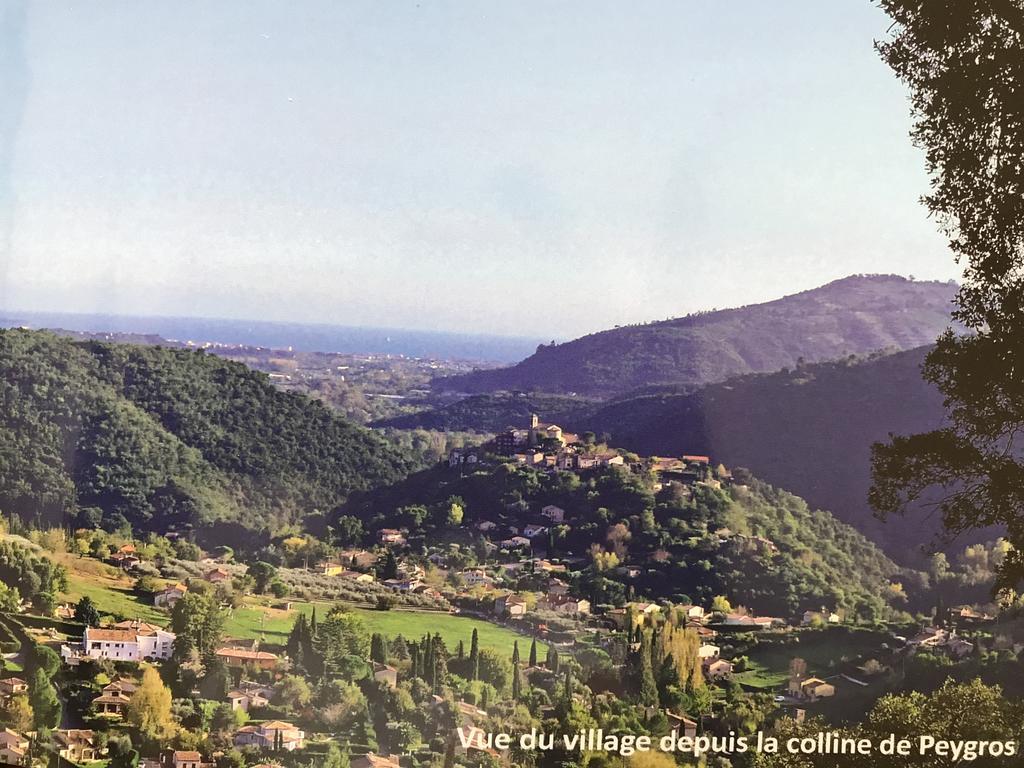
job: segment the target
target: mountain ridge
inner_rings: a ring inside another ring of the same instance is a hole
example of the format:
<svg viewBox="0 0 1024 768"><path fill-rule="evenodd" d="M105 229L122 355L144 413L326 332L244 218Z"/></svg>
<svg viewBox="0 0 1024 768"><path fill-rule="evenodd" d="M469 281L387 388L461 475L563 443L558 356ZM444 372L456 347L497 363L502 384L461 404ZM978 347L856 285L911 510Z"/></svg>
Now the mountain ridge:
<svg viewBox="0 0 1024 768"><path fill-rule="evenodd" d="M952 322L950 316L956 284L933 281L915 281L895 275L856 275L764 303L694 314L685 317L605 330L559 344L538 346L537 352L513 366L443 378L434 382L438 390L474 393L514 390L580 395L606 398L651 385L701 386L748 373L768 373L803 362L813 362L890 348L902 351L933 342Z"/></svg>

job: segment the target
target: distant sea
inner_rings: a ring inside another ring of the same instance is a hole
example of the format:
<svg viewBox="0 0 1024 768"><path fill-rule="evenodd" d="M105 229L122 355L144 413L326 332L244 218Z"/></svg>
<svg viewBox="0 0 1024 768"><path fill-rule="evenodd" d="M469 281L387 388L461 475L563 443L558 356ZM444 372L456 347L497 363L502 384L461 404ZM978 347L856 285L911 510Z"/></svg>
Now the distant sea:
<svg viewBox="0 0 1024 768"><path fill-rule="evenodd" d="M156 334L168 340L250 345L280 349L291 347L295 350L357 354L388 354L424 358L475 360L505 363L516 362L532 354L541 340L535 338L317 324L200 318L161 317L21 311L0 311L0 325L6 327L57 328L75 331L147 334Z"/></svg>

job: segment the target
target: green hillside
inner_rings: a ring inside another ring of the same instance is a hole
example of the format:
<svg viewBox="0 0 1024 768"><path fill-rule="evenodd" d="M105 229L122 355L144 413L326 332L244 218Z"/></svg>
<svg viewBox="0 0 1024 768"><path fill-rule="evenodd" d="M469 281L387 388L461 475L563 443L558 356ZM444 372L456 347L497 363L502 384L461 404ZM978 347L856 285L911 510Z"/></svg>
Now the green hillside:
<svg viewBox="0 0 1024 768"><path fill-rule="evenodd" d="M691 393L657 392L613 402L566 427L611 433L616 443L641 453L668 455L699 453L714 455L730 466L745 466L767 481L794 491L813 505L826 508L876 542L903 563L915 562L921 546L940 533L940 522L932 517L914 515L883 522L874 517L866 501L870 480L870 446L891 434L910 434L931 430L944 423L944 410L940 393L921 378L920 369L929 348L924 347L896 354L807 365L772 374L744 376ZM982 531L979 541L992 536Z"/></svg>
<svg viewBox="0 0 1024 768"><path fill-rule="evenodd" d="M735 484L658 488L649 474L616 467L579 474L546 471L503 463L466 473L441 467L416 474L393 486L354 496L337 514L357 516L368 521L371 529L384 525L406 527L414 546L418 535L437 547L447 541L480 549L474 525L486 519L499 525L492 537L499 539L529 522L547 522L537 514L547 503L559 506L566 511L566 526L535 540L533 553L578 560L580 591L596 603L616 602L627 596L708 602L717 594L754 610L788 617L827 605L858 611L881 611L889 581L900 569L872 543L827 512L810 509L804 500L739 472ZM453 529L444 519L454 497L465 512L459 526ZM595 560L593 546L615 553L615 562ZM624 565L637 565L639 573L623 573Z"/></svg>
<svg viewBox="0 0 1024 768"><path fill-rule="evenodd" d="M202 352L93 342L73 342L42 331L0 330L0 509L38 523L76 522L116 526L126 520L135 528L160 530L230 518L261 527L289 521L304 513L337 505L351 492L400 479L409 469L408 463L375 434L349 423L309 397L279 392L262 373Z"/></svg>
<svg viewBox="0 0 1024 768"><path fill-rule="evenodd" d="M648 386L665 384L697 386L748 373L776 371L802 361L818 361L889 348L908 349L933 342L950 323L951 302L957 286L947 283L910 281L899 276L853 276L815 289L762 304L694 315L683 318L607 330L564 343L539 347L536 353L513 367L472 373L439 380L435 384L439 389L475 393L511 390L565 393L605 397Z"/></svg>

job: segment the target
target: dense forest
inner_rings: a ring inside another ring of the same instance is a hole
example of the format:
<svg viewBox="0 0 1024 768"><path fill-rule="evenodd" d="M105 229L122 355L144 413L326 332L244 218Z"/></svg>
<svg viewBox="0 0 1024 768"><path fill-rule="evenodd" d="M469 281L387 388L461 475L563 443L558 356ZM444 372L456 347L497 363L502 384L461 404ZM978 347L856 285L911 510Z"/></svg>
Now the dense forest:
<svg viewBox="0 0 1024 768"><path fill-rule="evenodd" d="M73 342L42 331L0 330L0 509L40 525L70 521L113 528L129 523L137 529L168 530L221 519L243 520L256 528L284 523L315 509L329 509L356 490L399 479L410 469L409 462L378 436L345 420L322 404L303 395L283 393L271 385L265 375L203 352L95 342Z"/></svg>
<svg viewBox="0 0 1024 768"><path fill-rule="evenodd" d="M511 390L564 393L606 397L656 384L701 385L748 373L770 372L797 365L800 360L811 362L886 349L908 349L933 342L950 324L951 301L957 287L951 283L917 282L896 276L852 276L818 288L758 305L702 313L681 318L602 331L566 343L541 346L535 354L512 367L478 372L440 379L434 386L440 389L475 393Z"/></svg>
<svg viewBox="0 0 1024 768"><path fill-rule="evenodd" d="M825 512L811 510L801 498L772 487L738 469L735 483L717 489L714 482L689 488L672 485L659 491L649 475L617 467L580 474L498 464L467 473L442 467L415 474L402 483L365 494L355 494L335 515L362 518L370 530L383 525L408 528L412 546L419 535L435 546L447 540L467 548L481 545L472 535L476 523L486 520L517 529L534 520L542 506L552 503L566 510L565 524L552 527L548 535L538 538L533 548L552 557L582 557L589 561L580 588L596 603L618 603L634 597L667 598L677 602L697 601L707 604L718 594L763 613L774 612L787 618L803 610L842 607L865 616L880 616L898 567L863 536ZM639 564L639 573L623 573L626 564ZM458 507L457 523L453 524L452 506Z"/></svg>

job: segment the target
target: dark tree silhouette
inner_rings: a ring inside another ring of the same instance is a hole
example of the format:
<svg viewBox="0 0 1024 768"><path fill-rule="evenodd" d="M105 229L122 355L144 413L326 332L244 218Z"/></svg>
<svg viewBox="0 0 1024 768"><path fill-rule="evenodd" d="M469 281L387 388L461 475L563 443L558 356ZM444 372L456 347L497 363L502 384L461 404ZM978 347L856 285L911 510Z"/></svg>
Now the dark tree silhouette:
<svg viewBox="0 0 1024 768"><path fill-rule="evenodd" d="M952 317L969 331L963 335L947 330L928 357L922 373L944 393L950 425L926 434L894 437L873 447L873 481L869 501L880 516L906 512L909 503L924 500L937 505L950 536L988 525L1004 526L1014 548L1003 562L998 586L1007 589L1024 577L1024 457L1017 437L1024 426L1024 241L1024 43L1024 3L1018 0L882 0L881 5L895 21L890 38L877 43L879 53L911 91L914 143L925 150L932 190L922 200L942 229L965 275Z"/></svg>

